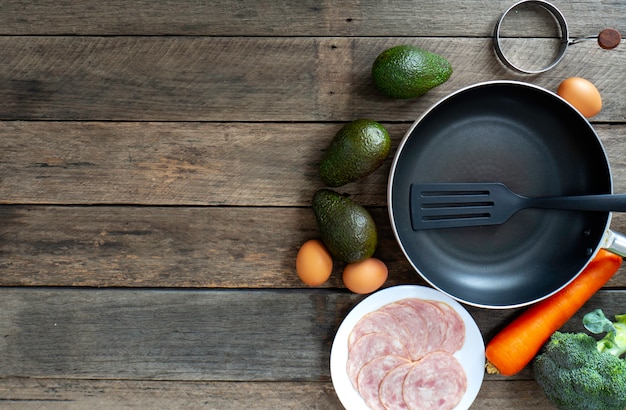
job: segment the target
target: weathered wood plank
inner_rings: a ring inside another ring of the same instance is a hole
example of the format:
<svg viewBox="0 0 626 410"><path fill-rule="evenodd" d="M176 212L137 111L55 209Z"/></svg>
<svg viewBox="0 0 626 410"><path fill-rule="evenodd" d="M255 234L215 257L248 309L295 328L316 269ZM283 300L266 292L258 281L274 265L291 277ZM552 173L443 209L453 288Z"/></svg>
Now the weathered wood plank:
<svg viewBox="0 0 626 410"><path fill-rule="evenodd" d="M69 286L210 287L292 288L304 286L295 274L295 256L300 245L307 239L319 237L312 210L303 208L180 208L91 207L85 208L63 207L5 207L0 209L0 256L0 286ZM378 254L393 269L392 282L418 281L393 240L385 210L379 209L375 213L381 236ZM336 263L335 274L326 286L342 286L340 275L342 265Z"/></svg>
<svg viewBox="0 0 626 410"><path fill-rule="evenodd" d="M305 240L320 237L311 208L236 208L130 207L8 207L0 207L0 286L66 286L121 287L300 288L304 286L295 273L295 259L298 249ZM392 234L386 210L382 208L370 208L379 231L379 244L375 255L387 263L390 273L386 285L424 283L407 262ZM334 273L324 287L343 287L341 275L344 264L337 262L334 267ZM610 287L626 286L626 266L609 283ZM626 233L626 219L617 217L613 229Z"/></svg>
<svg viewBox="0 0 626 410"><path fill-rule="evenodd" d="M195 382L115 380L109 381L61 379L26 379L10 378L0 380L0 401L3 409L51 409L75 410L89 409L98 410L121 409L145 410L162 409L263 409L343 409L330 382Z"/></svg>
<svg viewBox="0 0 626 410"><path fill-rule="evenodd" d="M0 202L8 204L22 203L45 204L121 204L168 205L238 205L301 206L310 204L314 191L322 185L318 175L318 164L324 151L342 124L228 123L100 123L62 122L0 122ZM390 161L386 165L368 178L352 186L352 193L369 204L384 205L385 187ZM399 141L410 124L385 124L395 142Z"/></svg>
<svg viewBox="0 0 626 410"><path fill-rule="evenodd" d="M270 291L129 291L120 290L96 291L74 289L23 289L0 289L0 298L2 302L0 351L3 359L0 369L1 376L55 377L125 379L240 381L251 380L293 381L298 380L317 381L329 378L328 350L336 324L346 312L346 302L352 298L342 293L315 291L300 292Z"/></svg>
<svg viewBox="0 0 626 410"><path fill-rule="evenodd" d="M363 296L329 290L98 290L67 288L1 288L0 335L1 377L211 381L330 381L329 362L330 347L339 324L349 311ZM626 291L599 291L562 330L577 331L582 329L581 316L595 307L602 307L607 315L623 313ZM469 307L486 341L515 314L514 310L489 310ZM511 380L532 380L532 375L528 369ZM500 376L487 376L488 380L500 381L509 380Z"/></svg>
<svg viewBox="0 0 626 410"><path fill-rule="evenodd" d="M324 151L343 123L154 123L0 122L0 204L36 204L83 205L96 204L163 205L309 206L314 192L323 185L318 176L318 165ZM366 178L338 189L349 194L358 202L367 206L385 206L388 175L394 151L411 123L384 123L393 140L392 154L380 169ZM595 128L604 144L612 167L616 192L626 192L626 126L619 124L595 124Z"/></svg>
<svg viewBox="0 0 626 410"><path fill-rule="evenodd" d="M64 3L52 1L23 2L18 0L3 1L3 12L0 18L0 35L185 35L306 36L317 35L352 36L490 36L495 22L503 11L515 2L506 0L490 1L478 0L461 2L448 0L435 2L395 1L383 2L372 0L356 2L347 0L333 1L237 1L221 0L212 2L171 0L154 2L144 0L99 2L94 0ZM608 26L617 28L626 26L626 9L624 3L617 0L597 2L570 2L563 0L554 0L554 4L562 10L575 37L596 34L599 29Z"/></svg>
<svg viewBox="0 0 626 410"><path fill-rule="evenodd" d="M556 406L547 399L539 385L534 381L497 381L487 380L483 384L474 404L469 408L472 410L479 409L483 409L487 410L492 409L519 409L538 408L548 410L556 410Z"/></svg>
<svg viewBox="0 0 626 410"><path fill-rule="evenodd" d="M381 121L412 121L425 109L452 91L477 82L498 79L524 79L554 90L566 76L582 76L595 83L604 97L604 109L594 121L624 121L625 102L621 96L622 86L626 81L626 49L620 47L611 51L602 50L592 42L577 43L575 52L568 53L561 65L544 75L531 77L517 75L505 69L495 58L489 38L337 38L163 37L0 37L4 63L0 68L0 119L168 121L347 121L366 116ZM440 54L449 59L455 70L450 80L418 99L396 101L383 96L371 85L371 66L377 55L389 46L411 43Z"/></svg>
<svg viewBox="0 0 626 410"><path fill-rule="evenodd" d="M184 382L170 381L164 382L125 380L102 381L98 380L11 378L0 378L0 401L4 409L12 410L46 409L81 410L87 408L95 410L124 409L143 410L183 408L188 409L229 409L238 410L243 408L266 409L343 409L330 382ZM471 410L498 408L502 410L525 409L530 406L543 409L555 409L534 381L485 381Z"/></svg>

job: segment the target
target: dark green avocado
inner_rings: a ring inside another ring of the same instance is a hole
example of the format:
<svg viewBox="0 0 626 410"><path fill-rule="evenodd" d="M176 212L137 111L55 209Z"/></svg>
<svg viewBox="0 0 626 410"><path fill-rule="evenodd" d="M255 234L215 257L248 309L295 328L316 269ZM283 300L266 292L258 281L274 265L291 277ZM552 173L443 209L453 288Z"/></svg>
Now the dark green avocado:
<svg viewBox="0 0 626 410"><path fill-rule="evenodd" d="M370 174L380 167L389 154L391 146L391 140L389 134L381 124L369 119L358 119L342 127L333 138L320 163L319 171L321 179L327 186L338 187L362 178Z"/></svg>
<svg viewBox="0 0 626 410"><path fill-rule="evenodd" d="M424 94L433 88L443 83L449 79L452 73L452 66L444 57L411 45L399 45L383 51L376 59L372 67L372 75L375 86L386 95L393 98L404 99L413 98Z"/></svg>
<svg viewBox="0 0 626 410"><path fill-rule="evenodd" d="M349 198L329 189L320 189L313 195L313 208L322 240L332 255L339 260L348 263L356 262L372 257L377 245L377 229L371 216L365 208Z"/></svg>

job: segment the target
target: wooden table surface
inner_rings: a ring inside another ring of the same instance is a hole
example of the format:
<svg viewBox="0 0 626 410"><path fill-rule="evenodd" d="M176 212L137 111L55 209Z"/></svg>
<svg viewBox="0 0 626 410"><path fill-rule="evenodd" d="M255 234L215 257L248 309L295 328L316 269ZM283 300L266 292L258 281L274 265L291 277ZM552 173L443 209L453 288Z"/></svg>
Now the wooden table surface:
<svg viewBox="0 0 626 410"><path fill-rule="evenodd" d="M380 121L392 134L393 151L413 121L432 104L457 89L481 81L500 79L524 80L554 91L565 77L582 76L594 82L604 97L603 111L591 120L607 150L613 171L615 191L626 192L626 44L607 52L590 40L573 45L557 68L540 75L522 76L505 69L493 55L491 35L495 22L512 1L299 1L287 0L37 1L3 0L0 25L0 408L26 409L210 408L215 409L341 409L329 373L329 352L335 332L345 315L363 298L344 289L339 264L327 285L311 289L300 282L294 270L296 252L305 240L318 237L310 200L320 184L316 167L331 138L344 123L364 117ZM449 81L420 98L400 101L382 97L374 88L369 74L374 58L387 47L409 43L446 56L455 70ZM370 177L340 189L372 211L381 237L376 255L387 263L391 274L384 286L425 283L412 270L393 238L386 211L386 188L391 159ZM515 377L487 376L472 409L552 408L527 368ZM567 18L572 38L595 34L607 26L626 31L626 4L620 0L554 1ZM626 312L626 267L622 269L564 328L577 329L583 311L600 306L609 314ZM520 310L491 310L468 307L486 341ZM612 230L626 232L626 217L614 215Z"/></svg>

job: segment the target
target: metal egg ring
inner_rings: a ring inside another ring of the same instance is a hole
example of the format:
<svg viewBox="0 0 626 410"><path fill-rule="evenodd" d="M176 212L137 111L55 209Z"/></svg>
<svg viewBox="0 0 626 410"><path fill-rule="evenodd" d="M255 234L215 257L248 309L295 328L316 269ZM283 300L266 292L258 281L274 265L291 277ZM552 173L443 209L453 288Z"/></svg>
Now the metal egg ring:
<svg viewBox="0 0 626 410"><path fill-rule="evenodd" d="M570 43L568 26L564 16L559 9L547 1L539 0L522 0L509 7L502 15L495 26L494 33L494 47L496 55L505 66L517 72L525 74L538 74L549 70L558 64L564 56L568 46ZM530 70L517 66L508 59L502 50L500 34L500 29L503 22L509 13L523 4L535 5L543 8L555 18L559 25L561 36L561 40L558 53L555 59L549 65L537 70Z"/></svg>

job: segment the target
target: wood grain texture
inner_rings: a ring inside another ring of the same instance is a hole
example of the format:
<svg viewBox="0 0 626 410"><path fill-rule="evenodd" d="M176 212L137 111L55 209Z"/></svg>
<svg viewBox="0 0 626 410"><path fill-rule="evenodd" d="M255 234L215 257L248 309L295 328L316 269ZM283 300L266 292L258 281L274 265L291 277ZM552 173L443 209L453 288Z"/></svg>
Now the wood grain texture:
<svg viewBox="0 0 626 410"><path fill-rule="evenodd" d="M339 293L316 291L299 292L269 291L129 291L119 290L97 291L75 289L55 290L2 289L0 293L2 301L2 340L0 349L3 357L2 376L59 377L98 379L130 379L239 381L252 380L267 381L328 380L329 369L328 352L335 326L347 312L347 303L354 297Z"/></svg>
<svg viewBox="0 0 626 410"><path fill-rule="evenodd" d="M136 123L30 122L0 122L0 196L3 203L65 204L217 205L300 206L309 204L315 190L321 186L318 175L318 164L324 151L342 124L230 123ZM364 182L368 191L377 185L368 200L371 204L382 204L388 166ZM388 128L397 143L408 128L408 124L397 125L389 124Z"/></svg>
<svg viewBox="0 0 626 410"><path fill-rule="evenodd" d="M515 2L506 0L488 1L483 0L422 2L399 0L383 2L367 0L357 2L346 0L273 1L269 0L256 1L252 0L238 1L216 0L209 3L197 0L170 0L157 2L142 0L101 2L94 0L75 2L60 2L48 0L27 3L17 0L5 0L3 4L3 12L0 16L0 35L163 35L300 36L330 35L345 36L434 36L483 37L490 36L501 13ZM626 6L620 0L607 0L592 3L579 1L556 0L552 1L565 15L574 36L594 34L606 26L619 28L626 26Z"/></svg>
<svg viewBox="0 0 626 410"><path fill-rule="evenodd" d="M110 381L65 379L0 378L0 401L5 410L33 410L43 408L53 410L81 410L87 408L95 410L124 409L142 410L165 409L192 409L239 410L243 408L266 409L315 409L324 410L343 409L330 382L206 382L119 380ZM471 409L496 409L506 410L524 408L528 406L549 410L555 408L543 394L539 386L533 381L485 382Z"/></svg>
<svg viewBox="0 0 626 410"><path fill-rule="evenodd" d="M0 285L9 286L171 287L252 288L298 288L304 286L295 273L295 259L298 249L305 240L319 237L313 213L309 208L274 208L92 207L2 207L0 213L3 223L0 227ZM414 282L418 280L394 242L385 209L372 209L381 235L377 255L388 263L392 273L390 283ZM342 286L340 273L344 265L336 263L333 278L325 286Z"/></svg>
<svg viewBox="0 0 626 410"><path fill-rule="evenodd" d="M77 286L100 287L267 288L304 288L295 272L295 260L298 249L306 240L320 237L311 208L262 208L108 207L47 207L9 206L0 208L0 217L4 223L0 225L0 286ZM393 236L385 208L369 208L379 230L379 244L375 255L386 263L390 272L386 285L425 283L411 267ZM343 288L341 275L344 265L336 261L330 280L323 287ZM619 273L608 283L610 287L626 286L626 275ZM626 232L626 219L616 217L611 227L618 232Z"/></svg>
<svg viewBox="0 0 626 410"><path fill-rule="evenodd" d="M86 408L95 410L124 409L142 410L167 409L253 409L318 409L322 410L343 409L330 382L181 382L171 381L163 382L124 380L107 381L62 379L12 379L0 379L0 400L4 409L46 409L81 410Z"/></svg>
<svg viewBox="0 0 626 410"><path fill-rule="evenodd" d="M335 332L348 311L365 297L335 290L303 290L295 291L273 290L118 290L0 288L0 301L3 307L0 313L0 353L3 357L0 376L8 377L205 381L330 381L329 356ZM582 331L581 314L600 306L608 316L620 313L623 309L619 293L601 290L563 327L564 331ZM493 318L507 320L515 310L497 311L468 307L487 341L498 329ZM512 379L533 380L529 369ZM505 380L499 376L487 376L488 381Z"/></svg>
<svg viewBox="0 0 626 410"><path fill-rule="evenodd" d="M318 166L324 151L343 123L204 123L0 122L0 204L106 205L261 206L309 206L314 192L323 186L318 175ZM337 189L366 206L386 206L387 182L393 154L412 123L383 123L392 138L392 152L382 167L366 178ZM626 125L597 123L594 127L605 146L614 177L616 192L626 192Z"/></svg>
<svg viewBox="0 0 626 410"><path fill-rule="evenodd" d="M282 122L287 121L349 121L362 117L383 121L413 121L428 107L453 91L478 82L499 79L530 79L508 71L498 62L492 50L491 40L482 38L346 38L324 37L302 38L214 37L19 37L0 37L5 64L0 65L0 119L13 120L208 121ZM390 46L406 43L414 44L446 57L455 69L450 80L420 98L400 101L384 97L374 88L371 79L371 67L377 55ZM596 84L604 99L604 108L594 121L623 121L626 104L621 97L622 86L626 81L626 48L604 51L591 41L576 44L576 51L567 54L562 64L548 73L531 78L534 83L554 91L565 77L582 76Z"/></svg>

